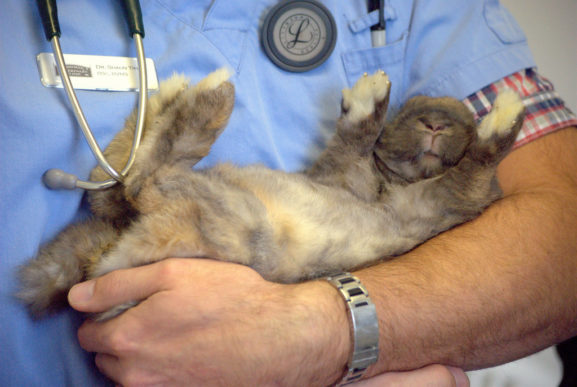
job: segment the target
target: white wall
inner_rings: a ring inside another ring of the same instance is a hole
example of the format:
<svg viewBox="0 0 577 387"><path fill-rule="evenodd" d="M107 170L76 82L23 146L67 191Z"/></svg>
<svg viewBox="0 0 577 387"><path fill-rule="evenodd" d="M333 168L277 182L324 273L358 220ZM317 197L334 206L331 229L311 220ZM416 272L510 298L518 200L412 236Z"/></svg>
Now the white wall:
<svg viewBox="0 0 577 387"><path fill-rule="evenodd" d="M525 32L540 73L552 81L560 95L565 101L567 105L573 112L577 114L577 0L501 0L502 4L512 13Z"/></svg>

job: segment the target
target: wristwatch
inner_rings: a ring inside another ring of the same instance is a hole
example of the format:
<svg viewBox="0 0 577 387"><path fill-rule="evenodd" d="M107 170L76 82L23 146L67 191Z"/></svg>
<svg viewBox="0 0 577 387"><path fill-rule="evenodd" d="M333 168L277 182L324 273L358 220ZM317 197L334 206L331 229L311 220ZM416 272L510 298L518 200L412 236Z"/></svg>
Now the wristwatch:
<svg viewBox="0 0 577 387"><path fill-rule="evenodd" d="M360 380L369 366L373 364L378 360L379 348L379 327L375 304L371 300L367 291L358 278L347 272L324 278L331 284L336 287L344 298L347 306L349 318L351 325L351 333L353 348L348 360L348 367L347 371L341 380L336 386L344 386Z"/></svg>

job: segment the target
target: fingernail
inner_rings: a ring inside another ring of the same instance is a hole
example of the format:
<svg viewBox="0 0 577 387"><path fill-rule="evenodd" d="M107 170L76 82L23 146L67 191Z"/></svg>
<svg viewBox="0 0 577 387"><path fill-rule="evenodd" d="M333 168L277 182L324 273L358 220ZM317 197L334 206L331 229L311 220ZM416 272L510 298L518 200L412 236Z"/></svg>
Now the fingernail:
<svg viewBox="0 0 577 387"><path fill-rule="evenodd" d="M468 387L470 386L470 382L468 377L465 372L461 369L456 367L453 367L449 366L448 369L452 374L455 380L456 384L457 387Z"/></svg>
<svg viewBox="0 0 577 387"><path fill-rule="evenodd" d="M82 305L88 303L92 297L94 292L95 282L93 279L88 281L84 282L74 285L69 292L68 296L68 300L71 306Z"/></svg>

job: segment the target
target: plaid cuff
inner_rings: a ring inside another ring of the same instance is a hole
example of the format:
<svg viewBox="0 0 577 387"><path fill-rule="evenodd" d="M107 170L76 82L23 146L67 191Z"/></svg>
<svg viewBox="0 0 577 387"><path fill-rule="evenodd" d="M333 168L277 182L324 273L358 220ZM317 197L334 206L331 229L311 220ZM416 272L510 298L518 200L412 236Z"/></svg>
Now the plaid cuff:
<svg viewBox="0 0 577 387"><path fill-rule="evenodd" d="M522 97L526 110L526 115L522 129L518 136L514 148L519 147L556 130L570 126L577 126L577 117L564 103L555 90L551 82L537 73L533 68L520 71L487 86L466 98L463 102L474 114L476 120L480 121L489 111L498 93L505 89L511 89L515 91Z"/></svg>

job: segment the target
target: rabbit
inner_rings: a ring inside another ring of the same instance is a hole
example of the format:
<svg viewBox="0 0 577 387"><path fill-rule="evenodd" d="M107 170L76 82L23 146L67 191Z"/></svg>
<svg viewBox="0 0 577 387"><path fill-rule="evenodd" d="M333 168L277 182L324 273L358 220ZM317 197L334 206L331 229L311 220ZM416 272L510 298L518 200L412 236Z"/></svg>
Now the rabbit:
<svg viewBox="0 0 577 387"><path fill-rule="evenodd" d="M234 106L234 86L228 80L229 72L221 68L193 86L182 76L176 75L162 83L158 94L151 97L142 142L135 163L122 184L107 190L87 193L93 217L66 228L52 241L41 247L37 256L21 267L18 274L21 286L18 296L34 317L41 317L66 305L66 294L74 284L118 269L140 266L171 257L195 257L222 260L250 266L267 280L283 283L293 283L366 266L403 254L441 232L474 218L502 195L496 177L496 166L509 152L522 125L525 109L519 96L510 90L499 94L491 111L477 126L472 114L463 103L453 98L417 96L408 100L393 119L386 117L391 82L383 71L363 76L349 89L345 89L335 134L314 164L302 172L289 173L257 165L241 167L225 163L202 169L192 169L206 154L226 125ZM129 154L135 112L104 152L114 166L122 166ZM136 304L130 302L93 317L101 320L111 318ZM91 173L91 179L104 179L104 172L97 166Z"/></svg>

